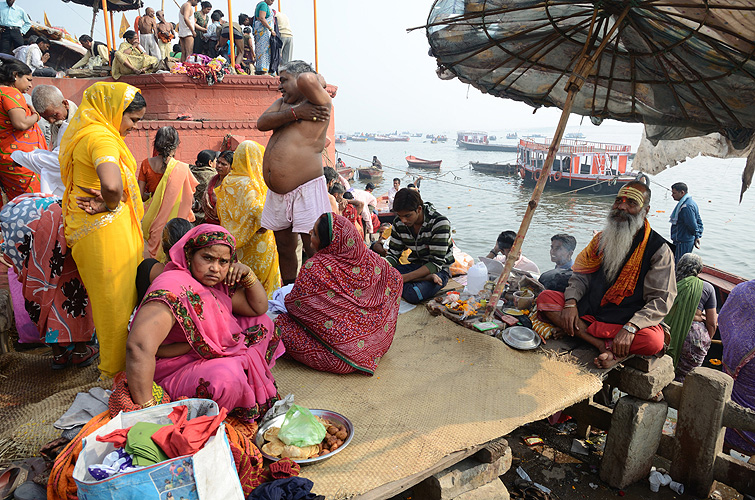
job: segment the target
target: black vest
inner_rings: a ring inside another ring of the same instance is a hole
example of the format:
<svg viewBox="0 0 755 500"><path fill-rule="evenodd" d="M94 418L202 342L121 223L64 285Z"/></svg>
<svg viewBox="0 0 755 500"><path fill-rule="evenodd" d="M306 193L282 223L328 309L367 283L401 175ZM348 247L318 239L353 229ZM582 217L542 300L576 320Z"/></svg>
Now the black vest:
<svg viewBox="0 0 755 500"><path fill-rule="evenodd" d="M578 304L579 315L593 315L597 321L616 324L624 324L630 320L634 314L645 306L644 293L644 279L650 268L651 257L664 245L668 243L663 237L653 230L651 230L643 257L639 276L633 294L624 298L619 305L610 302L601 307L602 298L613 283L607 282L602 266L595 272L590 275L589 288ZM624 266L634 251L642 241L644 231L639 230L625 259Z"/></svg>

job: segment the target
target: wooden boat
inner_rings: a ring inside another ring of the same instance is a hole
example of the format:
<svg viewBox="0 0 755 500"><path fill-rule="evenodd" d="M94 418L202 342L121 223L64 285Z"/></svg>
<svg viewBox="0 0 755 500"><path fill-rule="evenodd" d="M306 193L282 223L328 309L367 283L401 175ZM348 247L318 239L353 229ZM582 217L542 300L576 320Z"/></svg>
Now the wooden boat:
<svg viewBox="0 0 755 500"><path fill-rule="evenodd" d="M365 136L357 135L350 135L349 137L348 135L348 140L361 142L365 142L369 139Z"/></svg>
<svg viewBox="0 0 755 500"><path fill-rule="evenodd" d="M441 164L443 160L429 160L418 158L414 156L410 155L405 158L407 162L409 167L431 169L440 169Z"/></svg>
<svg viewBox="0 0 755 500"><path fill-rule="evenodd" d="M369 179L382 178L383 174L383 170L371 167L364 167L357 170L359 179Z"/></svg>
<svg viewBox="0 0 755 500"><path fill-rule="evenodd" d="M601 193L606 194L615 193L627 183L633 180L649 181L645 174L628 171L628 160L631 153L631 146L618 144L602 143L573 139L563 139L559 147L546 188L554 188L566 190L574 190L579 189L586 194ZM517 161L520 176L526 185L533 185L538 181L551 142L547 138L540 142L527 138L520 139Z"/></svg>
<svg viewBox="0 0 755 500"><path fill-rule="evenodd" d="M354 170L353 168L345 167L346 168L341 168L337 170L337 173L342 176L348 181L352 180L354 177Z"/></svg>
<svg viewBox="0 0 755 500"><path fill-rule="evenodd" d="M347 142L347 138L346 136L338 135L335 138L335 143L338 144L342 144Z"/></svg>
<svg viewBox="0 0 755 500"><path fill-rule="evenodd" d="M476 131L459 131L457 134L457 147L470 150L483 151L513 152L517 151L517 145L491 144L488 136L486 132Z"/></svg>
<svg viewBox="0 0 755 500"><path fill-rule="evenodd" d="M484 173L499 174L510 174L517 173L518 167L516 163L505 163L507 164L499 163L470 162L470 164L474 170L479 171Z"/></svg>
<svg viewBox="0 0 755 500"><path fill-rule="evenodd" d="M509 133L506 135L506 139L517 139L518 137L517 133L515 132L513 133Z"/></svg>

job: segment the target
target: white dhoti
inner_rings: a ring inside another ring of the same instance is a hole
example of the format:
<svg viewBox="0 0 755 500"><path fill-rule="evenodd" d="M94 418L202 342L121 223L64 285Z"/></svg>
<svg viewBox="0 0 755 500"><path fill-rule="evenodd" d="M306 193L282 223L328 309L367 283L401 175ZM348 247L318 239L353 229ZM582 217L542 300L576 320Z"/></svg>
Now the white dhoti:
<svg viewBox="0 0 755 500"><path fill-rule="evenodd" d="M139 34L139 41L142 46L147 54L156 58L159 60L163 59L160 48L158 44L156 36L153 34Z"/></svg>

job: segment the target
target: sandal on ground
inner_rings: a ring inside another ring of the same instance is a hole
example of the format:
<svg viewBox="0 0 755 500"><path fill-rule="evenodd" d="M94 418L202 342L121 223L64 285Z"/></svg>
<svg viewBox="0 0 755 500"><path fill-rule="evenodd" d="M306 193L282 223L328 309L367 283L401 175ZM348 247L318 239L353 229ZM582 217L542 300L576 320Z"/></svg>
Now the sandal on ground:
<svg viewBox="0 0 755 500"><path fill-rule="evenodd" d="M13 495L17 487L27 481L29 474L29 468L17 465L12 465L0 473L0 500L7 500L13 497Z"/></svg>
<svg viewBox="0 0 755 500"><path fill-rule="evenodd" d="M73 351L71 355L73 365L82 368L91 365L94 361L99 356L99 352L98 348L90 345L86 345L87 351L84 353L78 353Z"/></svg>
<svg viewBox="0 0 755 500"><path fill-rule="evenodd" d="M51 365L52 370L61 370L65 368L70 365L71 359L71 352L67 350L62 353L63 354L57 355L53 355L53 359Z"/></svg>

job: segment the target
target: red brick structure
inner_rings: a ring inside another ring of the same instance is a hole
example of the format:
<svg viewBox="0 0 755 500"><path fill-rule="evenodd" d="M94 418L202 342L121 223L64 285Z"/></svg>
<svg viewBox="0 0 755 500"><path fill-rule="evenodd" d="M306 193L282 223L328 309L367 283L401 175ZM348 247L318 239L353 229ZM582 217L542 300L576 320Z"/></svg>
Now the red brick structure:
<svg viewBox="0 0 755 500"><path fill-rule="evenodd" d="M257 118L280 96L278 89L279 79L267 76L226 75L223 81L210 86L181 74L128 75L120 80L140 88L147 102L147 111L144 120L126 137L126 142L138 162L151 155L153 134L160 126L173 125L178 131L182 142L176 158L187 163L193 163L198 152L204 149L220 150L225 138L229 135L230 147L235 148L242 140L251 139L266 145L271 133L259 131L256 127ZM34 77L34 83L58 86L66 98L80 104L84 89L97 81L112 81L112 79L84 79L68 78L58 79ZM334 139L334 114L327 135ZM335 148L332 142L328 150L329 158L335 158ZM179 116L187 118L178 121Z"/></svg>

